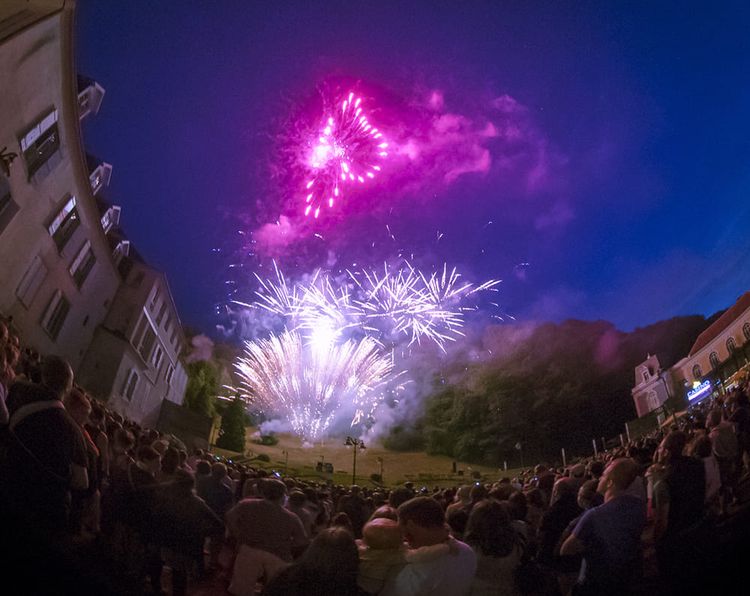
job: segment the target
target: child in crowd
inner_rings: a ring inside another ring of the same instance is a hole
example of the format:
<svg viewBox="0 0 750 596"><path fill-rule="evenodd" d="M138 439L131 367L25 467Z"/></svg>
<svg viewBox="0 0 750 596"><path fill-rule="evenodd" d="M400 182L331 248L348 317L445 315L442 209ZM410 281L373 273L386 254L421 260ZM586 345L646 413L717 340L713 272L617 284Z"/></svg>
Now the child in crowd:
<svg viewBox="0 0 750 596"><path fill-rule="evenodd" d="M435 558L443 556L449 552L450 546L446 543L414 549L408 549L404 543L400 527L395 520L383 517L373 519L364 526L362 540L358 542L360 562L358 577L358 585L369 594L378 594L383 588L387 579L396 575L408 563L427 562Z"/></svg>
<svg viewBox="0 0 750 596"><path fill-rule="evenodd" d="M362 589L371 594L377 594L383 587L387 578L392 574L397 573L406 563L406 550L398 523L392 519L384 518L376 518L367 523L363 529L363 538L358 542L360 561L358 584Z"/></svg>

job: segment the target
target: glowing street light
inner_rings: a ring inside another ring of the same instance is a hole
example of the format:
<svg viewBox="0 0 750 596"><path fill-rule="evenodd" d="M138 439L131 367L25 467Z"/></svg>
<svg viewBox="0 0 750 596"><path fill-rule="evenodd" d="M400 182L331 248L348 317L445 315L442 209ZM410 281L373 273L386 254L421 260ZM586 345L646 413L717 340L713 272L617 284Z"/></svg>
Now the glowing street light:
<svg viewBox="0 0 750 596"><path fill-rule="evenodd" d="M345 446L353 446L353 464L352 481L352 485L356 484L356 471L357 451L366 449L364 442L360 439L347 436L345 442Z"/></svg>

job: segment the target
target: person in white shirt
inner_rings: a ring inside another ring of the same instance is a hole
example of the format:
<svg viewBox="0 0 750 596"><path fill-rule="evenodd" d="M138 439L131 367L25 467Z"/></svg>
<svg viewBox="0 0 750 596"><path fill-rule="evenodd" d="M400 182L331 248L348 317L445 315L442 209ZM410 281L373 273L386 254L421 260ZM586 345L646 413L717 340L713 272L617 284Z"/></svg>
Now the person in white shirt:
<svg viewBox="0 0 750 596"><path fill-rule="evenodd" d="M477 565L476 555L469 546L451 537L445 521L444 513L439 503L430 497L416 497L402 504L398 509L399 524L412 553L418 554L424 551L425 556L407 557L408 563L394 576L387 580L379 596L463 596L469 593ZM441 548L435 549L439 545L447 545L448 549Z"/></svg>

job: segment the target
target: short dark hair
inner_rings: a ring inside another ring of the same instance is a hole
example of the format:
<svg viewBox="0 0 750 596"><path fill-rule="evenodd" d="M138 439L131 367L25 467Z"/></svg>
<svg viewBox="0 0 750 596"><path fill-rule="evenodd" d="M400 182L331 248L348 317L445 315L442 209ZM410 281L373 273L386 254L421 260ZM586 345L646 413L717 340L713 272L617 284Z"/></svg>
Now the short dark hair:
<svg viewBox="0 0 750 596"><path fill-rule="evenodd" d="M687 435L683 432L678 430L676 431L671 431L664 439L662 443L662 447L668 454L669 459L671 460L682 455L683 452L687 443Z"/></svg>
<svg viewBox="0 0 750 596"><path fill-rule="evenodd" d="M219 462L215 462L211 467L210 473L212 477L218 480L224 479L228 474L227 466L223 463Z"/></svg>
<svg viewBox="0 0 750 596"><path fill-rule="evenodd" d="M452 508L447 514L447 522L454 534L458 534L463 537L469 517L469 515L465 508Z"/></svg>
<svg viewBox="0 0 750 596"><path fill-rule="evenodd" d="M589 469L590 472L593 477L598 478L602 476L605 468L605 466L603 462L599 460L595 460L589 463Z"/></svg>
<svg viewBox="0 0 750 596"><path fill-rule="evenodd" d="M424 528L437 528L445 525L445 516L442 507L433 497L416 497L404 503L398 507L398 514L399 522L404 523L411 521L417 525Z"/></svg>
<svg viewBox="0 0 750 596"><path fill-rule="evenodd" d="M414 497L414 491L406 487L399 487L390 492L388 500L388 504L394 508L398 508L402 504Z"/></svg>
<svg viewBox="0 0 750 596"><path fill-rule="evenodd" d="M498 501L507 501L513 493L514 491L513 487L509 484L503 483L490 490L490 491L488 496Z"/></svg>
<svg viewBox="0 0 750 596"><path fill-rule="evenodd" d="M709 437L704 435L695 440L691 447L691 454L696 457L703 459L711 456L712 452L712 443Z"/></svg>
<svg viewBox="0 0 750 596"><path fill-rule="evenodd" d="M259 483L259 489L262 496L266 499L273 501L279 501L286 493L286 485L279 480L266 478Z"/></svg>
<svg viewBox="0 0 750 596"><path fill-rule="evenodd" d="M90 415L90 420L93 422L102 422L105 418L105 412L99 404L91 398L90 402L92 409Z"/></svg>
<svg viewBox="0 0 750 596"><path fill-rule="evenodd" d="M495 557L504 557L509 555L518 543L518 539L514 530L511 525L511 517L508 510L508 503L491 500L485 500L475 505L469 517L465 535L466 542L472 546L479 549L483 555Z"/></svg>
<svg viewBox="0 0 750 596"><path fill-rule="evenodd" d="M137 459L140 461L150 462L159 459L160 455L154 448L149 445L143 445L137 449Z"/></svg>
<svg viewBox="0 0 750 596"><path fill-rule="evenodd" d="M339 526L325 529L318 533L296 564L300 570L304 570L300 577L314 577L318 588L323 587L322 592L315 589L310 590L306 593L345 594L355 593L359 559L357 546L353 534L345 528Z"/></svg>
<svg viewBox="0 0 750 596"><path fill-rule="evenodd" d="M294 490L289 494L288 501L290 505L297 506L303 506L306 501L306 497L303 492L298 490Z"/></svg>
<svg viewBox="0 0 750 596"><path fill-rule="evenodd" d="M42 383L60 397L62 397L64 393L70 389L73 379L73 372L68 362L59 356L53 355L49 355L44 358L41 368Z"/></svg>
<svg viewBox="0 0 750 596"><path fill-rule="evenodd" d="M350 517L344 512L340 512L335 515L331 521L331 527L341 527L346 529L351 532L353 532L353 526Z"/></svg>
<svg viewBox="0 0 750 596"><path fill-rule="evenodd" d="M470 497L471 501L475 503L487 498L489 493L487 489L484 485L480 484L475 484L471 489L470 493Z"/></svg>

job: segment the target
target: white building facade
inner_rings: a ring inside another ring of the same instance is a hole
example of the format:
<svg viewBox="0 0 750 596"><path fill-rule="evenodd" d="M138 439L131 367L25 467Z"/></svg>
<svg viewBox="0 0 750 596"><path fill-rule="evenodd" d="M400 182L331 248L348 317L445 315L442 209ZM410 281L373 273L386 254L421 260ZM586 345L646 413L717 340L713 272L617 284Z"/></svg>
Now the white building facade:
<svg viewBox="0 0 750 596"><path fill-rule="evenodd" d="M154 426L157 422L162 401L167 400L177 404L182 404L187 382L187 374L181 360L186 343L175 305L165 276L147 265L135 254L123 258L121 269L125 277L106 319L96 332L79 374L82 384L110 407L131 419L148 426Z"/></svg>
<svg viewBox="0 0 750 596"><path fill-rule="evenodd" d="M188 376L180 360L186 342L166 277L148 266L133 249L119 228L121 208L103 198L112 174L112 165L85 154L80 127L81 119L96 115L106 91L97 82L75 74L73 47L73 21L75 2L58 0L3 0L0 4L0 313L20 336L24 347L32 347L42 354L56 354L70 361L79 384L116 410L144 425L156 424L162 399L181 405Z"/></svg>
<svg viewBox="0 0 750 596"><path fill-rule="evenodd" d="M668 370L663 370L656 355L648 355L645 361L638 365L635 370L635 386L631 391L638 417L642 417L664 405L670 397L675 394L672 376Z"/></svg>
<svg viewBox="0 0 750 596"><path fill-rule="evenodd" d="M120 284L120 278L96 203L81 139L79 118L95 114L98 103L94 100L84 113L79 111L79 96L103 95L103 88L92 83L92 90L79 89L73 65L72 44L73 17L69 2L16 2L9 0L0 4L0 149L3 153L0 173L0 312L10 318L26 344L43 353L56 353L66 358L76 371L99 323L104 320Z"/></svg>

